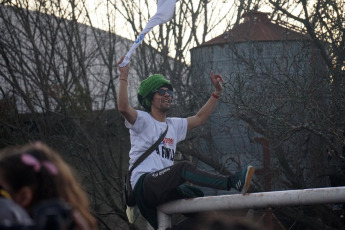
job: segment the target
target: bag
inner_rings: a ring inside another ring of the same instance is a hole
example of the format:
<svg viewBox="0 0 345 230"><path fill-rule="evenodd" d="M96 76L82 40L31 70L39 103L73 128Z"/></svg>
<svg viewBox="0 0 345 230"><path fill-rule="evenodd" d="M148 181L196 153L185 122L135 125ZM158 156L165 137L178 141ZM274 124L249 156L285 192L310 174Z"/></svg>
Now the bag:
<svg viewBox="0 0 345 230"><path fill-rule="evenodd" d="M135 198L130 181L130 176L129 172L128 172L125 178L125 189L124 187L125 199L126 205L129 207L134 207L136 204Z"/></svg>

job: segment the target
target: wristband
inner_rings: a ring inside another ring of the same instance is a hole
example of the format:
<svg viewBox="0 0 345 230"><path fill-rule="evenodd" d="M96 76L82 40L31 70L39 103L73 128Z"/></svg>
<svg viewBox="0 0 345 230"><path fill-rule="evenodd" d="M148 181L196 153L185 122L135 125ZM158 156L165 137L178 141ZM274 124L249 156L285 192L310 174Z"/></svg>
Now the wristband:
<svg viewBox="0 0 345 230"><path fill-rule="evenodd" d="M214 99L219 99L221 97L217 95L216 96L213 92L212 97L216 98Z"/></svg>

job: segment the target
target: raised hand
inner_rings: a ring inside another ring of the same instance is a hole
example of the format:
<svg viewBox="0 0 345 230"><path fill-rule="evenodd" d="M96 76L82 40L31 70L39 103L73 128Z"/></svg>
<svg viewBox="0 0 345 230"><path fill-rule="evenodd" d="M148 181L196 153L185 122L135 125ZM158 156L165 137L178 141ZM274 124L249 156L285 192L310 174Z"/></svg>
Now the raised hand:
<svg viewBox="0 0 345 230"><path fill-rule="evenodd" d="M124 79L127 80L129 74L130 64L131 63L129 63L122 67L120 67L120 65L125 57L124 55L117 64L120 74L120 79Z"/></svg>
<svg viewBox="0 0 345 230"><path fill-rule="evenodd" d="M223 89L222 84L223 83L224 83L223 77L219 74L214 74L213 69L210 74L210 79L213 85L215 86L216 92L221 93L222 89Z"/></svg>

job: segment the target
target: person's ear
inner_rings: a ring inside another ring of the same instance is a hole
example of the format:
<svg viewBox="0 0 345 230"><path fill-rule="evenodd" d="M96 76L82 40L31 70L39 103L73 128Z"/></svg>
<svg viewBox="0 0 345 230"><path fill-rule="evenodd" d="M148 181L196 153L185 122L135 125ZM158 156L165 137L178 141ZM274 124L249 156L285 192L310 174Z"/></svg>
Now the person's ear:
<svg viewBox="0 0 345 230"><path fill-rule="evenodd" d="M33 192L31 188L27 186L22 187L19 191L14 194L13 195L13 199L16 203L25 208L28 208L32 201L33 197Z"/></svg>

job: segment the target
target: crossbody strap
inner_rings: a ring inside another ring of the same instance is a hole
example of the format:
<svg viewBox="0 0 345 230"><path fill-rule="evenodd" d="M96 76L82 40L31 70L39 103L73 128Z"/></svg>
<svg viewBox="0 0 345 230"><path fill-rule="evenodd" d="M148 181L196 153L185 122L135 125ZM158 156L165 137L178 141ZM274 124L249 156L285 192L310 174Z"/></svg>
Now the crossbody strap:
<svg viewBox="0 0 345 230"><path fill-rule="evenodd" d="M142 162L143 162L145 158L146 158L154 151L164 138L168 130L168 124L166 128L166 129L162 135L159 138L149 149L145 151L145 153L141 155L133 165L131 169L129 171L129 175L131 175L132 171Z"/></svg>

